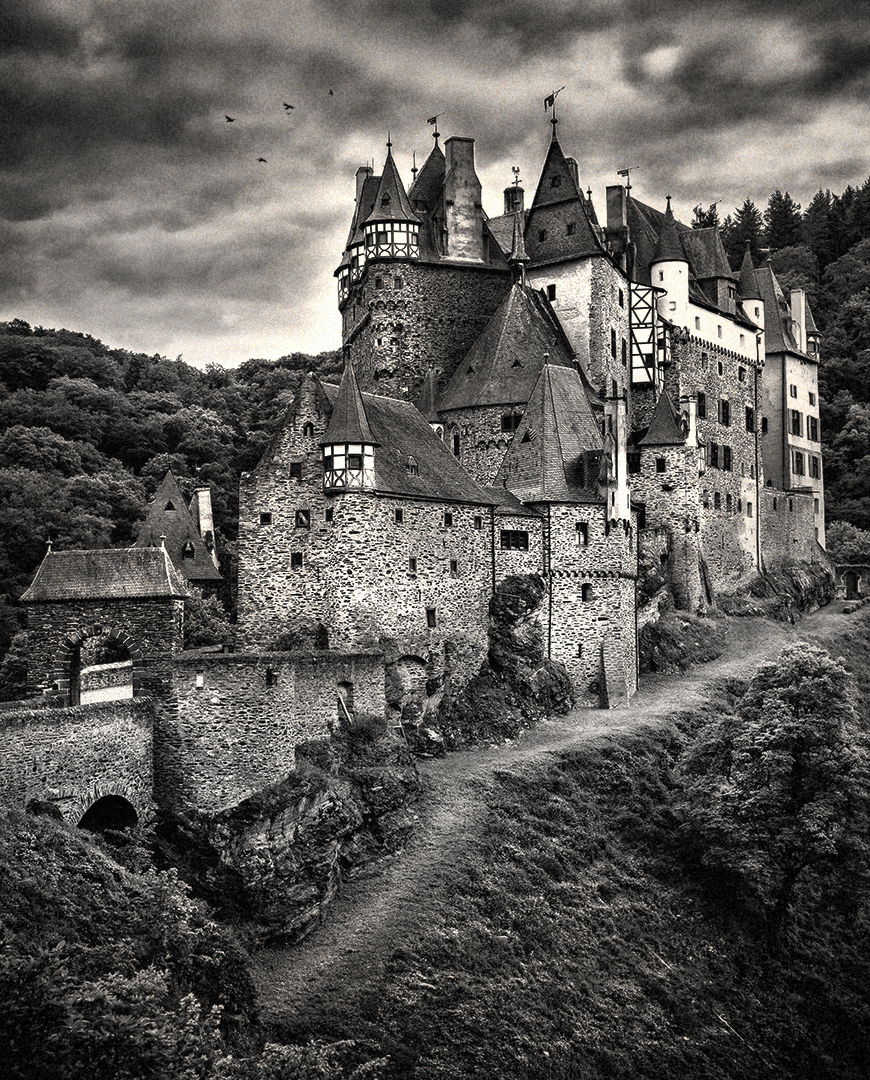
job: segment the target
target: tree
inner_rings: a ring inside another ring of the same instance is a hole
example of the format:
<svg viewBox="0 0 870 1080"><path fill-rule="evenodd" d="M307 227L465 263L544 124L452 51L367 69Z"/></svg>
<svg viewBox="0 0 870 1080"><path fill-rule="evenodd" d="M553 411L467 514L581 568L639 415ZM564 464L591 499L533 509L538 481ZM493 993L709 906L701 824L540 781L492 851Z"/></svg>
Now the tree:
<svg viewBox="0 0 870 1080"><path fill-rule="evenodd" d="M778 188L771 195L764 213L765 236L768 247L775 252L801 243L801 224L800 205L795 202L788 192L783 193Z"/></svg>
<svg viewBox="0 0 870 1080"><path fill-rule="evenodd" d="M192 599L185 602L184 642L186 648L192 648L224 644L230 641L232 632L226 610L215 595L204 598L191 587Z"/></svg>
<svg viewBox="0 0 870 1080"><path fill-rule="evenodd" d="M733 219L727 217L722 228L722 240L732 266L739 266L747 243L749 241L752 258L756 262L760 261L763 241L763 216L752 200L747 199L735 212Z"/></svg>
<svg viewBox="0 0 870 1080"><path fill-rule="evenodd" d="M718 214L717 203L711 203L706 210L699 204L693 208L693 219L690 226L694 229L698 229L715 227L719 227L720 223Z"/></svg>
<svg viewBox="0 0 870 1080"><path fill-rule="evenodd" d="M870 529L870 404L856 403L848 408L841 430L837 432L826 455L826 509L829 517L845 520L862 529Z"/></svg>
<svg viewBox="0 0 870 1080"><path fill-rule="evenodd" d="M806 245L798 244L794 246L783 248L771 254L770 261L786 297L792 288L801 288L805 290L815 316L818 305L819 287L819 270L818 261L813 253Z"/></svg>
<svg viewBox="0 0 870 1080"><path fill-rule="evenodd" d="M803 242L812 249L824 269L836 256L833 240L831 221L832 197L830 191L819 190L813 198L804 213L802 224L802 232Z"/></svg>
<svg viewBox="0 0 870 1080"><path fill-rule="evenodd" d="M731 883L739 897L763 914L772 937L777 935L802 888L818 899L832 891L867 859L866 833L870 812L869 754L865 742L855 735L854 687L844 665L813 645L801 644L787 647L775 662L760 667L734 713L711 724L685 757L679 769L685 832L699 852L702 863Z"/></svg>
<svg viewBox="0 0 870 1080"><path fill-rule="evenodd" d="M870 530L860 529L845 521L833 521L828 526L826 532L826 545L828 554L837 564L870 564Z"/></svg>

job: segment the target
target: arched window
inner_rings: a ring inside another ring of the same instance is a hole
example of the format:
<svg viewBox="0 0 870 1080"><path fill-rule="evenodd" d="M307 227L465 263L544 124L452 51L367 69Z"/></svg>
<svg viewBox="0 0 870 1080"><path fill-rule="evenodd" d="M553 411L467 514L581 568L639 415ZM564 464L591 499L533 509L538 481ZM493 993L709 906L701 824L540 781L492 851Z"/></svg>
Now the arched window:
<svg viewBox="0 0 870 1080"><path fill-rule="evenodd" d="M309 421L303 425L302 433L304 437L311 437L315 434L314 424Z"/></svg>
<svg viewBox="0 0 870 1080"><path fill-rule="evenodd" d="M458 429L454 429L452 439L453 452L454 456L459 457L461 450L461 436Z"/></svg>
<svg viewBox="0 0 870 1080"><path fill-rule="evenodd" d="M593 600L593 589L591 583L584 583L581 587L581 598L584 602Z"/></svg>

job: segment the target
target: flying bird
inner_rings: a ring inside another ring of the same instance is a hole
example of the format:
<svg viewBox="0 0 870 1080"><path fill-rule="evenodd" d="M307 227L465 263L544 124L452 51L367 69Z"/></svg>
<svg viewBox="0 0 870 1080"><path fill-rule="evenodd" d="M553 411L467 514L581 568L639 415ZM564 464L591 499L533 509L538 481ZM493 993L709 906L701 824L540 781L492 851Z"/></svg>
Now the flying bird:
<svg viewBox="0 0 870 1080"><path fill-rule="evenodd" d="M329 96L334 96L334 93L332 89L329 89L328 92Z"/></svg>
<svg viewBox="0 0 870 1080"><path fill-rule="evenodd" d="M285 103L284 102L284 106L285 110L291 110L295 108L295 106L291 104Z"/></svg>
<svg viewBox="0 0 870 1080"><path fill-rule="evenodd" d="M235 118L225 114L225 121L230 123L235 122Z"/></svg>
<svg viewBox="0 0 870 1080"><path fill-rule="evenodd" d="M264 157L260 157L257 159L259 163L267 163L267 159L263 158Z"/></svg>

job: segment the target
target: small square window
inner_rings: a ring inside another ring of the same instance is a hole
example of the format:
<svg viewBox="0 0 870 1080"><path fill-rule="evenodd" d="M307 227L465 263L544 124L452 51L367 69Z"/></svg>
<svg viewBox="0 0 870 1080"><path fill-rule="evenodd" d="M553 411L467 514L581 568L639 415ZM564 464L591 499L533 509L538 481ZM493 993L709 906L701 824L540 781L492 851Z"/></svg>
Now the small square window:
<svg viewBox="0 0 870 1080"><path fill-rule="evenodd" d="M310 510L306 509L300 509L295 511L295 527L298 529L306 529L310 528Z"/></svg>
<svg viewBox="0 0 870 1080"><path fill-rule="evenodd" d="M589 527L587 522L578 522L576 526L579 546L584 547L588 546L589 540Z"/></svg>
<svg viewBox="0 0 870 1080"><path fill-rule="evenodd" d="M666 459L663 457L656 457L656 473L664 473L666 470Z"/></svg>
<svg viewBox="0 0 870 1080"><path fill-rule="evenodd" d="M720 340L723 336L723 332L721 324L717 324L717 336Z"/></svg>
<svg viewBox="0 0 870 1080"><path fill-rule="evenodd" d="M581 599L585 602L591 601L594 597L592 585L589 583L585 583L581 585Z"/></svg>
<svg viewBox="0 0 870 1080"><path fill-rule="evenodd" d="M418 565L416 557L409 557L408 562L408 571L413 574L417 572L417 567Z"/></svg>
<svg viewBox="0 0 870 1080"><path fill-rule="evenodd" d="M443 515L443 523L445 527L453 527L453 516L452 512L445 511Z"/></svg>
<svg viewBox="0 0 870 1080"><path fill-rule="evenodd" d="M196 672L195 679L195 687L198 689L204 688L205 683L204 676L204 672L200 670Z"/></svg>
<svg viewBox="0 0 870 1080"><path fill-rule="evenodd" d="M816 394L812 392L808 393L809 402L812 406L816 404Z"/></svg>
<svg viewBox="0 0 870 1080"><path fill-rule="evenodd" d="M458 560L452 558L449 562L449 568L451 576L459 576L459 565Z"/></svg>
<svg viewBox="0 0 870 1080"><path fill-rule="evenodd" d="M694 320L696 330L700 330L701 328L701 321L700 317L696 316Z"/></svg>
<svg viewBox="0 0 870 1080"><path fill-rule="evenodd" d="M259 517L259 523L262 525L272 525L272 512L260 512Z"/></svg>
<svg viewBox="0 0 870 1080"><path fill-rule="evenodd" d="M538 233L538 239L540 243L546 241L548 233L546 229L540 229Z"/></svg>
<svg viewBox="0 0 870 1080"><path fill-rule="evenodd" d="M556 285L552 283L547 286L547 298L550 302L556 299Z"/></svg>
<svg viewBox="0 0 870 1080"><path fill-rule="evenodd" d="M746 381L746 371L745 367L740 366L738 369L738 379L741 383Z"/></svg>
<svg viewBox="0 0 870 1080"><path fill-rule="evenodd" d="M746 516L751 518L753 515L753 505L751 501L747 501L746 506Z"/></svg>
<svg viewBox="0 0 870 1080"><path fill-rule="evenodd" d="M561 176L557 174L552 176L550 182L552 188L561 187Z"/></svg>
<svg viewBox="0 0 870 1080"><path fill-rule="evenodd" d="M576 222L568 222L566 226L566 234L570 236L576 233Z"/></svg>
<svg viewBox="0 0 870 1080"><path fill-rule="evenodd" d="M302 477L302 462L290 462L289 475L291 479L300 480Z"/></svg>
<svg viewBox="0 0 870 1080"><path fill-rule="evenodd" d="M363 456L360 454L347 454L347 466L348 470L360 471L363 467Z"/></svg>
<svg viewBox="0 0 870 1080"><path fill-rule="evenodd" d="M436 628L437 624L436 612L436 608L426 608L426 615L427 627L430 629Z"/></svg>
<svg viewBox="0 0 870 1080"><path fill-rule="evenodd" d="M482 516L476 515L473 520L474 528L477 531L482 531L483 523Z"/></svg>
<svg viewBox="0 0 870 1080"><path fill-rule="evenodd" d="M402 276L396 276L394 279L394 288L398 289L402 288L404 284L404 280Z"/></svg>
<svg viewBox="0 0 870 1080"><path fill-rule="evenodd" d="M301 569L303 566L303 552L291 552L291 560L290 565L292 570Z"/></svg>
<svg viewBox="0 0 870 1080"><path fill-rule="evenodd" d="M394 511L394 518L395 524L400 525L404 524L404 512L403 508L396 508Z"/></svg>
<svg viewBox="0 0 870 1080"><path fill-rule="evenodd" d="M384 281L383 277L375 277L374 284L374 288L377 290L383 289L384 285Z"/></svg>
<svg viewBox="0 0 870 1080"><path fill-rule="evenodd" d="M761 416L761 433L765 435L768 431L768 418L765 416Z"/></svg>
<svg viewBox="0 0 870 1080"><path fill-rule="evenodd" d="M326 524L331 524L334 519L334 509L330 507L325 509L324 517Z"/></svg>

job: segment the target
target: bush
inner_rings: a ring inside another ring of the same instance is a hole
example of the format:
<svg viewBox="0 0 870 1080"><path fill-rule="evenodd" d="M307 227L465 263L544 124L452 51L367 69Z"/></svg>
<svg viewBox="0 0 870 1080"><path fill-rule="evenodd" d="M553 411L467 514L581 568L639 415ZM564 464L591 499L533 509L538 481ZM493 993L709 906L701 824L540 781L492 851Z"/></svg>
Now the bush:
<svg viewBox="0 0 870 1080"><path fill-rule="evenodd" d="M648 623L641 630L638 641L640 669L641 673L683 673L695 664L708 662L721 656L722 625L713 625L704 619L670 610L661 614L657 621Z"/></svg>

